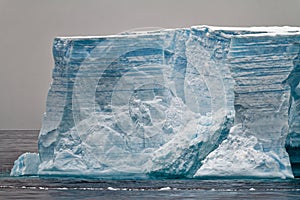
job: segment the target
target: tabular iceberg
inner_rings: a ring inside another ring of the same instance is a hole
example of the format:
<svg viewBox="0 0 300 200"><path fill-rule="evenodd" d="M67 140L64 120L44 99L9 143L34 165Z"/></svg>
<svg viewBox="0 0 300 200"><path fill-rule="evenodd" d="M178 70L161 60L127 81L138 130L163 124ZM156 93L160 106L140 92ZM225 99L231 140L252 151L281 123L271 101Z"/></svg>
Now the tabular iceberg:
<svg viewBox="0 0 300 200"><path fill-rule="evenodd" d="M300 42L300 28L283 27L227 28L204 26L197 26L187 29L167 29L154 31L125 33L118 35L99 37L61 37L55 39L53 49L55 64L53 79L47 100L47 107L38 141L39 154L23 154L15 163L10 175L53 175L90 176L102 178L165 178L238 177L271 177L290 178L294 177L292 169L299 163L300 131L300 66L299 62Z"/></svg>

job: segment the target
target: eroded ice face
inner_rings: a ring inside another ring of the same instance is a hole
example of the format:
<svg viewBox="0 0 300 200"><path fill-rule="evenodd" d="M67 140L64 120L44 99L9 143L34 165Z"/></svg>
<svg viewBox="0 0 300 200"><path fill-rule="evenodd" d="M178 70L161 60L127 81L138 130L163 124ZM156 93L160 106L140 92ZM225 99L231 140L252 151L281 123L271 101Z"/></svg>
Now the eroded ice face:
<svg viewBox="0 0 300 200"><path fill-rule="evenodd" d="M148 175L159 177L247 176L260 177L292 177L288 156L284 148L285 139L290 129L289 143L297 140L298 95L298 90L297 59L299 52L297 29L279 28L219 28L202 26L189 29L165 30L104 37L92 37L56 38L54 46L55 67L53 71L53 82L49 91L47 102L47 109L39 139L39 165L27 169L38 169L37 173L45 175L78 175L117 178L127 177L136 178ZM26 165L23 161L38 156L26 156L19 160L19 168L14 168L12 174L19 175L26 174Z"/></svg>
<svg viewBox="0 0 300 200"><path fill-rule="evenodd" d="M223 91L230 90L224 86L223 78L216 68L217 62L205 63L209 58L187 61L191 57L198 53L208 56L211 52L203 48L198 48L187 52L185 48L189 33L185 31L171 31L154 36L142 35L131 38L124 37L107 39L94 48L80 65L75 80L73 93L72 110L79 112L73 114L76 129L74 129L90 155L97 157L97 165L102 166L103 170L113 170L117 173L140 173L144 174L155 170L162 174L181 175L179 171L184 171L184 175L191 175L196 170L190 166L183 170L178 165L191 162L183 159L181 153L168 157L173 152L165 146L172 146L179 151L188 151L189 147L198 143L204 139L210 143L218 143L219 136L213 136L218 128L210 133L209 129L219 123L223 124L226 117L226 98ZM188 153L199 161L203 156L196 158L198 147ZM202 145L208 149L202 154L207 155L216 145ZM172 43L174 38L183 40L179 45ZM163 159L170 160L169 166L160 163ZM190 43L198 43L195 38ZM98 76L88 76L89 72ZM179 168L174 171L168 171L172 168ZM106 58L100 59L102 54Z"/></svg>

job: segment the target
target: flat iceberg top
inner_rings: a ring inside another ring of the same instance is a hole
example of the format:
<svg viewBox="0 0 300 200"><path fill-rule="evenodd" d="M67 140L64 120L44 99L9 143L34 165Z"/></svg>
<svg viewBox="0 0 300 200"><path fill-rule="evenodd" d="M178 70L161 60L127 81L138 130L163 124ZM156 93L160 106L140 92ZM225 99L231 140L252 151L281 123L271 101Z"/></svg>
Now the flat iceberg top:
<svg viewBox="0 0 300 200"><path fill-rule="evenodd" d="M212 26L208 26L202 25L200 26L193 26L190 28L197 28L195 29L206 27L212 30L213 31L237 31L235 32L241 31L260 32L269 32L267 33L275 32L279 32L277 33L284 32L298 32L300 31L300 27L282 26L267 26L249 27L230 27Z"/></svg>
<svg viewBox="0 0 300 200"><path fill-rule="evenodd" d="M60 36L55 38L62 39L72 39L77 40L86 39L90 39L113 38L132 38L136 37L136 35L147 35L151 34L152 35L161 35L161 33L160 32L144 31L140 31L138 32L131 32L136 34L135 36L133 33L133 35L124 33L113 35L94 36Z"/></svg>
<svg viewBox="0 0 300 200"><path fill-rule="evenodd" d="M265 35L269 35L273 36L275 34L283 35L292 34L300 34L300 27L282 26L269 26L263 27L265 26L253 27L230 27L212 26L202 25L200 26L192 26L191 29L207 29L213 32L214 31L220 31L225 32L223 31L238 32L249 32L246 34L241 35L244 36L248 36L260 34ZM135 36L131 34L145 35L154 34L161 34L161 32L165 32L177 30L190 30L186 28L169 29L171 28L160 28L156 30L136 30L126 31L119 34L114 35L92 36L60 36L56 38L63 39L87 39L108 38L130 37L134 37ZM227 35L233 37L235 35L229 34Z"/></svg>
<svg viewBox="0 0 300 200"><path fill-rule="evenodd" d="M297 149L300 145L300 111L299 78L300 27L230 27L194 26L190 28L164 29L141 31L135 30L108 36L89 36L59 37L54 40L53 51L55 66L53 70L53 79L47 98L47 106L39 139L39 154L24 154L16 161L11 175L32 175L87 176L118 179L125 178L165 178L238 177L294 178L292 167L297 165L298 159Z"/></svg>

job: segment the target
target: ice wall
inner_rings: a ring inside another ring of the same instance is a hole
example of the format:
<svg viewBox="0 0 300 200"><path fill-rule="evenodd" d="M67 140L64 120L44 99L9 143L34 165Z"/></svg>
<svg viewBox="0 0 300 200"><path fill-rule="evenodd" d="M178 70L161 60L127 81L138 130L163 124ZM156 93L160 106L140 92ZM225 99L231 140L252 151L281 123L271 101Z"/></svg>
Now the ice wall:
<svg viewBox="0 0 300 200"><path fill-rule="evenodd" d="M233 77L235 81L235 86L234 90L235 96L234 104L235 108L235 126L232 128L229 136L216 151L211 153L203 162L203 166L198 171L196 176L220 176L221 174L225 176L259 176L276 177L280 176L287 177L291 177L291 169L288 155L285 149L286 134L293 130L288 128L296 121L294 120L289 122L289 117L297 113L294 111L290 112L291 96L291 88L287 81L290 75L296 76L299 81L299 76L294 73L295 68L295 64L299 51L299 46L297 43L299 36L292 36L288 34L279 35L278 32L273 34L268 33L254 34L244 34L235 36L231 38L231 46L228 55L228 60Z"/></svg>
<svg viewBox="0 0 300 200"><path fill-rule="evenodd" d="M39 150L38 157L31 154L24 158L35 160L35 167L28 167L22 156L17 160L11 174L16 175L34 174L33 169L40 175L96 176L100 178L135 178L164 177L173 178L184 177L195 178L211 176L234 177L272 177L289 178L293 177L290 160L293 165L298 162L299 133L299 53L300 29L288 27L225 28L202 26L196 26L189 29L171 29L147 32L137 32L105 37L63 37L55 39L53 49L55 64L53 71L53 79L47 100L47 108L39 138Z"/></svg>

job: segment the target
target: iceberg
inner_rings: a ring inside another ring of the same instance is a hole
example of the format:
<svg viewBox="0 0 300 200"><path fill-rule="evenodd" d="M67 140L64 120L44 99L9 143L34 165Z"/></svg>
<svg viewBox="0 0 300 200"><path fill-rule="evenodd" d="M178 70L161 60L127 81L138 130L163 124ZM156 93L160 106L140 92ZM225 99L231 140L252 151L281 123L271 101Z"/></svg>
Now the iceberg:
<svg viewBox="0 0 300 200"><path fill-rule="evenodd" d="M38 141L38 153L27 153L20 156L11 172L12 176L32 175L49 176L72 176L120 179L125 178L188 178L223 177L292 178L299 175L300 150L300 66L299 62L300 44L300 27L253 27L245 28L198 26L188 28L127 32L118 35L85 37L59 37L54 39L53 50L55 65L53 72L53 78L47 99L47 105Z"/></svg>

